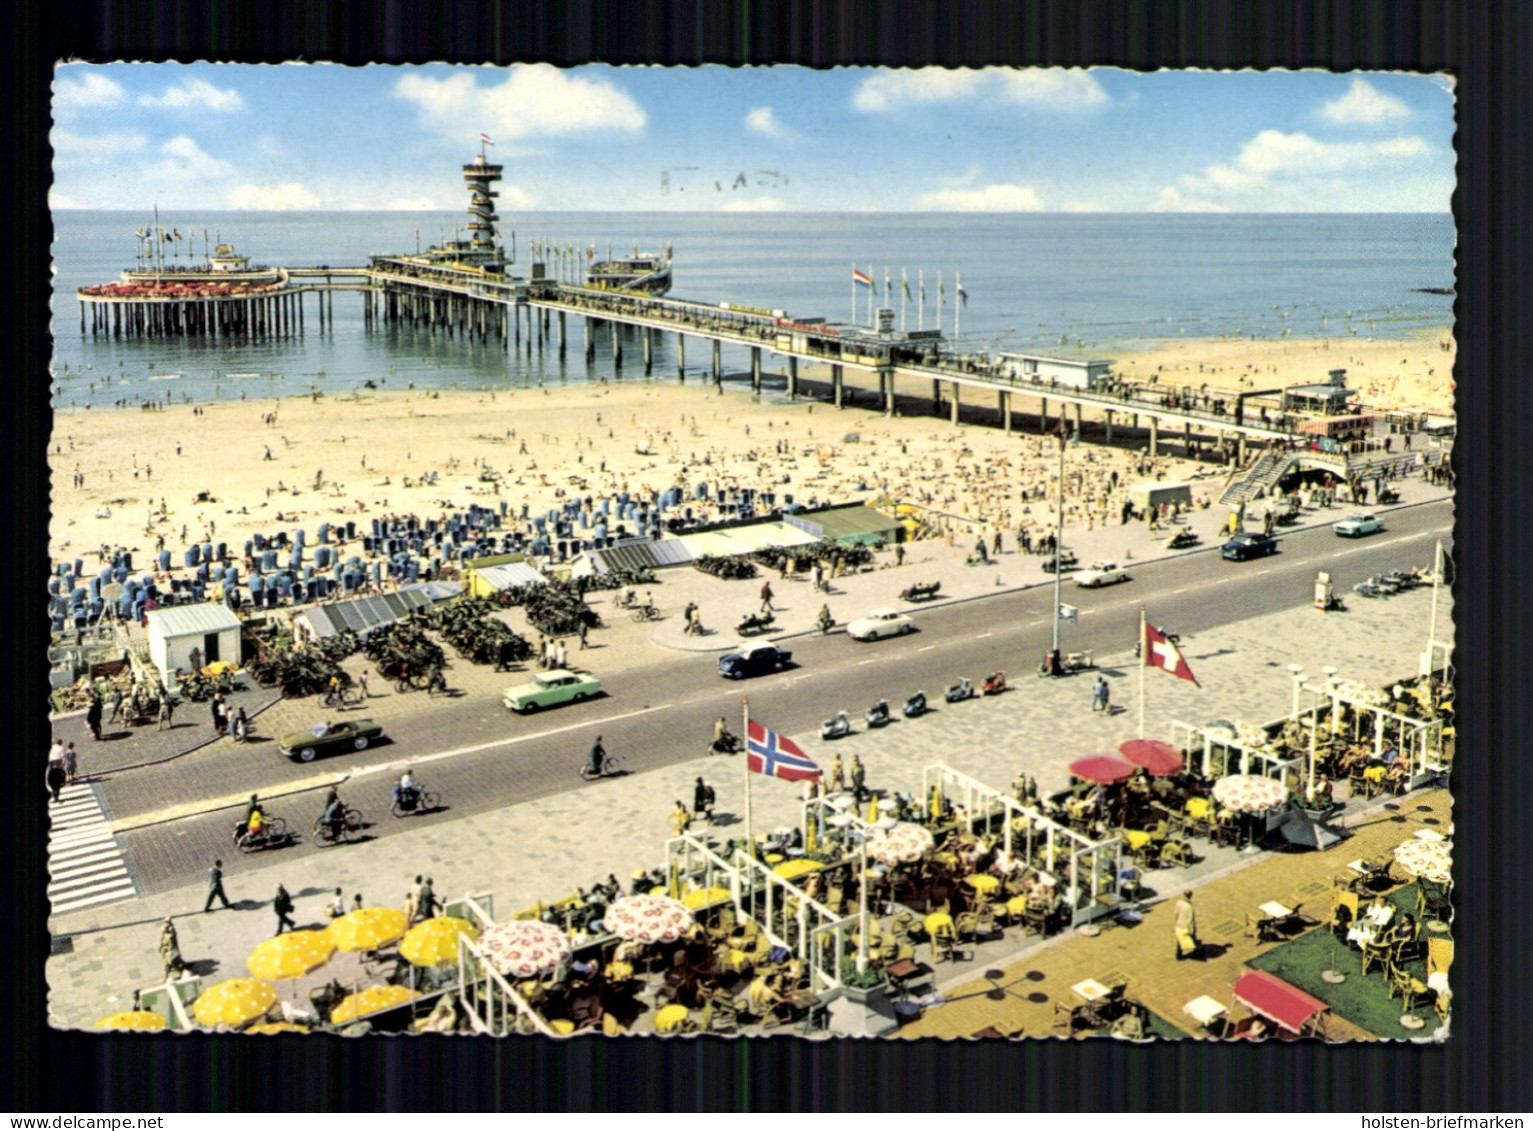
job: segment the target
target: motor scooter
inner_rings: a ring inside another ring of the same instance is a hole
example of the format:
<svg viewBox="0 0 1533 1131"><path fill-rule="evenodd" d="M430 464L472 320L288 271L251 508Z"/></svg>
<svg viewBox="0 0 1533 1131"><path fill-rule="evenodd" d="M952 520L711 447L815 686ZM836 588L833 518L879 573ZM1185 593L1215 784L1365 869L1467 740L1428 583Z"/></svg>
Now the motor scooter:
<svg viewBox="0 0 1533 1131"><path fill-rule="evenodd" d="M975 697L975 692L972 684L968 677L963 677L955 684L948 687L945 692L945 700L950 703L957 702Z"/></svg>
<svg viewBox="0 0 1533 1131"><path fill-rule="evenodd" d="M836 739L851 733L852 729L845 711L840 711L832 718L823 722L821 726L821 739L826 740Z"/></svg>
<svg viewBox="0 0 1533 1131"><path fill-rule="evenodd" d="M731 732L726 731L722 738L711 742L708 749L708 754L722 754L726 755L738 753L742 749L739 737Z"/></svg>
<svg viewBox="0 0 1533 1131"><path fill-rule="evenodd" d="M907 698L903 704L902 711L905 717L910 718L918 717L929 710L926 697L924 691L919 691Z"/></svg>
<svg viewBox="0 0 1533 1131"><path fill-rule="evenodd" d="M887 700L881 699L865 712L865 720L870 727L876 728L884 726L892 720Z"/></svg>
<svg viewBox="0 0 1533 1131"><path fill-rule="evenodd" d="M997 671L983 681L982 690L984 695L992 695L1001 693L1006 690L1006 681L1004 672Z"/></svg>

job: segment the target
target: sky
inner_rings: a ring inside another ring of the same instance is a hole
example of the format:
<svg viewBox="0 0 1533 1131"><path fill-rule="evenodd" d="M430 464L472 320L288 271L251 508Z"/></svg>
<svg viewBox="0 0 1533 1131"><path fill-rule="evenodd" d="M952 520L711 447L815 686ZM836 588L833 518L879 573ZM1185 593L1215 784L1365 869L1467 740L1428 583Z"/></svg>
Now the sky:
<svg viewBox="0 0 1533 1131"><path fill-rule="evenodd" d="M500 211L1006 211L1449 212L1454 181L1452 86L1444 76L1316 72L1133 72L1105 69L690 68L518 65L512 67L160 64L60 64L53 89L54 208L224 210L450 210L464 205L459 166L478 152L481 132L494 142L487 152L505 167Z"/></svg>

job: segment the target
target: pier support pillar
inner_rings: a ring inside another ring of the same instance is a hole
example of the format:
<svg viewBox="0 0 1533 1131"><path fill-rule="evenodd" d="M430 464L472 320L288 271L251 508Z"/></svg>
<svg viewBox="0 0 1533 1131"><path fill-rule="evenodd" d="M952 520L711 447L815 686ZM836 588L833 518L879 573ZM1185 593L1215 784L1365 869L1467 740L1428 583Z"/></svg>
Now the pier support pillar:
<svg viewBox="0 0 1533 1131"><path fill-rule="evenodd" d="M753 392L759 395L761 388L761 347L751 347L751 382Z"/></svg>
<svg viewBox="0 0 1533 1131"><path fill-rule="evenodd" d="M677 348L678 376L680 381L684 383L685 377L685 335L678 331L676 344Z"/></svg>
<svg viewBox="0 0 1533 1131"><path fill-rule="evenodd" d="M651 372L653 357L653 351L652 332L648 326L640 328L643 341L644 367L646 375Z"/></svg>
<svg viewBox="0 0 1533 1131"><path fill-rule="evenodd" d="M1191 426L1190 421L1184 421L1184 453L1187 459L1194 459L1191 432Z"/></svg>
<svg viewBox="0 0 1533 1131"><path fill-rule="evenodd" d="M566 315L563 310L558 313L558 350L561 357L566 353Z"/></svg>
<svg viewBox="0 0 1533 1131"><path fill-rule="evenodd" d="M1003 434L1009 436L1011 432L1010 393L1001 390L998 394L998 405L1002 420L1003 428Z"/></svg>
<svg viewBox="0 0 1533 1131"><path fill-rule="evenodd" d="M1079 435L1083 433L1083 407L1080 402L1076 402L1075 407L1075 414L1076 434Z"/></svg>
<svg viewBox="0 0 1533 1131"><path fill-rule="evenodd" d="M1150 440L1149 443L1149 454L1153 459L1158 453L1158 421L1156 417L1151 417L1149 427Z"/></svg>
<svg viewBox="0 0 1533 1131"><path fill-rule="evenodd" d="M722 372L721 351L721 344L719 340L713 339L712 345L711 374L716 385L721 385Z"/></svg>
<svg viewBox="0 0 1533 1131"><path fill-rule="evenodd" d="M839 409L843 407L843 367L839 364L833 364L831 368L834 406Z"/></svg>
<svg viewBox="0 0 1533 1131"><path fill-rule="evenodd" d="M788 360L789 367L788 376L788 395L790 400L796 398L798 391L798 357L790 357Z"/></svg>
<svg viewBox="0 0 1533 1131"><path fill-rule="evenodd" d="M1245 432L1239 434L1238 446L1237 465L1243 466L1246 459L1246 444L1247 438Z"/></svg>
<svg viewBox="0 0 1533 1131"><path fill-rule="evenodd" d="M622 363L622 351L617 321L613 321L609 323L611 328L610 335L615 367L620 367Z"/></svg>
<svg viewBox="0 0 1533 1131"><path fill-rule="evenodd" d="M939 380L934 378L932 381L932 394L933 414L940 410L941 403L941 385Z"/></svg>
<svg viewBox="0 0 1533 1131"><path fill-rule="evenodd" d="M883 394L885 416L893 416L895 407L895 381L893 371L880 373L880 384Z"/></svg>
<svg viewBox="0 0 1533 1131"><path fill-rule="evenodd" d="M596 344L596 320L589 317L583 317L583 324L585 357L588 362L594 360Z"/></svg>
<svg viewBox="0 0 1533 1131"><path fill-rule="evenodd" d="M950 422L955 425L959 424L960 397L960 387L957 381L950 382L951 402L951 409Z"/></svg>
<svg viewBox="0 0 1533 1131"><path fill-rule="evenodd" d="M1048 431L1048 398L1040 398L1040 434L1046 434Z"/></svg>
<svg viewBox="0 0 1533 1131"><path fill-rule="evenodd" d="M1105 442L1111 443L1112 439L1112 431L1114 414L1113 410L1106 410L1105 415Z"/></svg>

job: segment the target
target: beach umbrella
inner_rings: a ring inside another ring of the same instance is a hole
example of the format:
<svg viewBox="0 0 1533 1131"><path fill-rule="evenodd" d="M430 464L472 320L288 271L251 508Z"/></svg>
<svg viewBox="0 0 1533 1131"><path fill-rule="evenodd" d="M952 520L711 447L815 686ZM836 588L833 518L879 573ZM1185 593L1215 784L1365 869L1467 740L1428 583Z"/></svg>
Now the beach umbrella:
<svg viewBox="0 0 1533 1131"><path fill-rule="evenodd" d="M166 1029L167 1023L161 1015L150 1011L140 1010L132 1010L114 1014L98 1022L98 1027L119 1030L158 1031Z"/></svg>
<svg viewBox="0 0 1533 1131"><path fill-rule="evenodd" d="M1212 793L1215 800L1224 807L1238 812L1255 814L1266 812L1283 803L1288 796L1288 789L1278 780L1250 774L1235 774L1219 779L1213 786Z"/></svg>
<svg viewBox="0 0 1533 1131"><path fill-rule="evenodd" d="M414 927L405 935L399 949L400 954L416 966L429 967L455 961L458 953L458 938L460 934L468 936L471 941L480 937L477 928L467 921L456 917L443 916L425 920Z"/></svg>
<svg viewBox="0 0 1533 1131"><path fill-rule="evenodd" d="M792 879L821 870L824 866L821 862L805 857L796 857L777 865L772 869L775 874L786 879Z"/></svg>
<svg viewBox="0 0 1533 1131"><path fill-rule="evenodd" d="M715 886L688 892L682 896L683 905L691 909L698 909L731 898L732 894L729 889ZM779 869L787 865L778 865Z"/></svg>
<svg viewBox="0 0 1533 1131"><path fill-rule="evenodd" d="M1070 764L1068 768L1071 774L1082 779L1102 784L1111 784L1125 781L1134 774L1135 766L1126 761L1111 755L1097 755L1080 759Z"/></svg>
<svg viewBox="0 0 1533 1131"><path fill-rule="evenodd" d="M288 1032L306 1033L310 1031L303 1026L290 1022L285 1021L257 1024L244 1031L248 1034L271 1034Z"/></svg>
<svg viewBox="0 0 1533 1131"><path fill-rule="evenodd" d="M1134 765L1145 768L1152 776L1160 777L1171 776L1181 771L1183 767L1183 754L1173 745L1158 740L1134 739L1120 743L1119 752L1123 758Z"/></svg>
<svg viewBox="0 0 1533 1131"><path fill-rule="evenodd" d="M402 985L386 984L373 986L349 996L333 1009L330 1018L332 1024L353 1021L364 1015L396 1006L419 996L417 992Z"/></svg>
<svg viewBox="0 0 1533 1131"><path fill-rule="evenodd" d="M193 1004L193 1012L199 1024L209 1027L223 1025L238 1026L249 1022L265 1014L277 1000L275 988L268 982L255 978L236 978L219 983L201 994Z"/></svg>
<svg viewBox="0 0 1533 1131"><path fill-rule="evenodd" d="M408 929L408 920L404 913L393 908L371 907L356 910L334 920L325 929L325 933L336 948L344 952L375 950L402 937Z"/></svg>
<svg viewBox="0 0 1533 1131"><path fill-rule="evenodd" d="M324 931L299 930L278 935L259 944L247 958L247 966L254 976L273 981L279 981L297 978L309 973L326 963L334 953L335 947Z"/></svg>
<svg viewBox="0 0 1533 1131"><path fill-rule="evenodd" d="M514 920L487 927L479 941L488 954L490 965L502 975L515 979L532 978L551 971L569 960L572 950L569 938L554 925L535 920Z"/></svg>
<svg viewBox="0 0 1533 1131"><path fill-rule="evenodd" d="M1442 884L1451 882L1452 859L1451 852L1451 842L1428 840L1411 837L1394 850L1394 858L1403 870L1414 876Z"/></svg>
<svg viewBox="0 0 1533 1131"><path fill-rule="evenodd" d="M919 825L901 821L888 830L875 830L868 842L868 852L880 863L887 866L916 862L934 847L934 839L930 831Z"/></svg>
<svg viewBox="0 0 1533 1131"><path fill-rule="evenodd" d="M680 938L693 923L692 913L682 902L662 896L628 896L612 902L603 918L609 930L618 937L647 944L662 942L672 942Z"/></svg>

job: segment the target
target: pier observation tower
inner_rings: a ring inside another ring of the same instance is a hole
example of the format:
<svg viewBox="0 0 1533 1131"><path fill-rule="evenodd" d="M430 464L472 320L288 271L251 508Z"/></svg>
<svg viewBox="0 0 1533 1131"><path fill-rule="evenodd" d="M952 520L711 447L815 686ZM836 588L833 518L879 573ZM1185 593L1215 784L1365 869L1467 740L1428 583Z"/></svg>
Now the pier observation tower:
<svg viewBox="0 0 1533 1131"><path fill-rule="evenodd" d="M470 218L467 226L471 234L470 243L473 251L492 255L499 250L497 225L499 217L495 209L495 201L500 194L492 187L501 180L503 165L489 163L481 147L481 153L470 163L463 165L463 174L471 196L468 212Z"/></svg>

